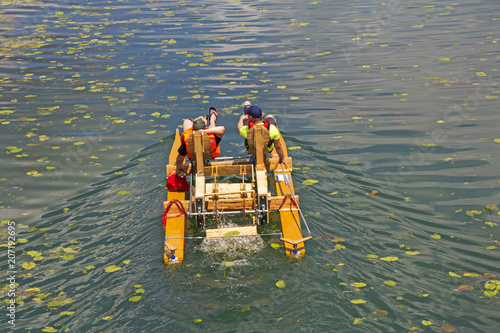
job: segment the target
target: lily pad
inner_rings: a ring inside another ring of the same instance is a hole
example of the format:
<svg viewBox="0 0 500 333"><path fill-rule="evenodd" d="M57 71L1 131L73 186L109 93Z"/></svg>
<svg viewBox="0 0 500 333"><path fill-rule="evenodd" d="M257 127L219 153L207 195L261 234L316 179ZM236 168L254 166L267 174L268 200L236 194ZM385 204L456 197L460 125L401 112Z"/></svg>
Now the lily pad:
<svg viewBox="0 0 500 333"><path fill-rule="evenodd" d="M390 256L381 258L379 259L383 261L388 261L390 262L399 260L399 258L395 256Z"/></svg>
<svg viewBox="0 0 500 333"><path fill-rule="evenodd" d="M109 266L105 268L105 272L113 272L117 271L121 269L122 268L116 265L111 265L113 266Z"/></svg>
<svg viewBox="0 0 500 333"><path fill-rule="evenodd" d="M304 181L301 183L304 185L312 185L317 183L320 181L316 180L309 179Z"/></svg>
<svg viewBox="0 0 500 333"><path fill-rule="evenodd" d="M30 270L36 266L36 263L32 262L28 263L24 263L22 264L22 268L27 269L25 270Z"/></svg>
<svg viewBox="0 0 500 333"><path fill-rule="evenodd" d="M362 304L366 303L366 301L362 299L354 299L350 301L351 303L356 304Z"/></svg>
<svg viewBox="0 0 500 333"><path fill-rule="evenodd" d="M276 286L281 289L281 288L285 288L286 285L284 280L280 280L276 282Z"/></svg>
<svg viewBox="0 0 500 333"><path fill-rule="evenodd" d="M141 300L142 296L133 296L129 298L129 301L132 302L137 302Z"/></svg>

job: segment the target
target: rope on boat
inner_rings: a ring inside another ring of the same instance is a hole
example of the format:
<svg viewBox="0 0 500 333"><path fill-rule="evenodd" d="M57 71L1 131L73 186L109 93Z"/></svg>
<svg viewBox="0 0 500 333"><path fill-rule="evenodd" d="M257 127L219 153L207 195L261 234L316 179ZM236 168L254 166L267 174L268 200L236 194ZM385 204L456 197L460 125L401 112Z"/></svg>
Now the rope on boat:
<svg viewBox="0 0 500 333"><path fill-rule="evenodd" d="M186 215L187 214L182 204L179 200L175 199L173 199L167 203L167 206L163 214L162 223L165 230L166 226L166 222L167 218L173 218ZM180 213L176 214L168 214L169 211L173 204L175 204L178 208Z"/></svg>
<svg viewBox="0 0 500 333"><path fill-rule="evenodd" d="M305 225L308 232L308 235L311 236L311 232L306 221L302 212L299 206L293 191L291 187L285 174L285 171L284 166L282 163L281 166L284 180L289 189L293 200L296 206Z"/></svg>

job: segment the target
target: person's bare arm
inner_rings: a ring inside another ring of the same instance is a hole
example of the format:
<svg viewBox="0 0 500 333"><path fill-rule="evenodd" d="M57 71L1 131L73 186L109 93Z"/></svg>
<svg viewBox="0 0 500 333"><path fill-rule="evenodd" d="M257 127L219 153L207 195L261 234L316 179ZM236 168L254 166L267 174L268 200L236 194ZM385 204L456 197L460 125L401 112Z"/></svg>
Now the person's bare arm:
<svg viewBox="0 0 500 333"><path fill-rule="evenodd" d="M206 132L208 134L214 134L222 138L223 135L225 131L225 127L223 126L216 126L216 127L205 129L204 132Z"/></svg>
<svg viewBox="0 0 500 333"><path fill-rule="evenodd" d="M280 140L275 140L274 142L274 146L279 157L279 163L284 163L284 155L283 148L281 144Z"/></svg>
<svg viewBox="0 0 500 333"><path fill-rule="evenodd" d="M244 119L248 119L248 116L246 115L242 115L244 116L241 116L237 125L237 127L238 133L243 126L244 126L243 121L244 123Z"/></svg>

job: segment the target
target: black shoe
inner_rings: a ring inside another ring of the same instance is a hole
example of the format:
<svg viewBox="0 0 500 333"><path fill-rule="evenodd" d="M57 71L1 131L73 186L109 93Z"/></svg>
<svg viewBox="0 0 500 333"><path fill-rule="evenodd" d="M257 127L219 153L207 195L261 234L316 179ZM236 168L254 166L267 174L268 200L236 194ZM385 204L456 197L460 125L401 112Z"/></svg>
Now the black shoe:
<svg viewBox="0 0 500 333"><path fill-rule="evenodd" d="M211 118L211 117L214 113L217 121L217 111L215 107L211 106L209 108L209 113L207 117L207 126L210 126L211 120L210 122Z"/></svg>

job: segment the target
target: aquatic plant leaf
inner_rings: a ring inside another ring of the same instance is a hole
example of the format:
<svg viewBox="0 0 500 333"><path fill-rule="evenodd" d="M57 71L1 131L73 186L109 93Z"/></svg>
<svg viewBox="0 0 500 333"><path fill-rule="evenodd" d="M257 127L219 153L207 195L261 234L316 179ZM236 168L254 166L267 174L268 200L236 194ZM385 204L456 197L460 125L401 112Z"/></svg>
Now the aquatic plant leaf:
<svg viewBox="0 0 500 333"><path fill-rule="evenodd" d="M122 262L125 264L128 264L132 261L130 260L123 260Z"/></svg>
<svg viewBox="0 0 500 333"><path fill-rule="evenodd" d="M22 292L24 293L22 294L33 295L40 293L40 288L35 287L33 288L29 288Z"/></svg>
<svg viewBox="0 0 500 333"><path fill-rule="evenodd" d="M303 148L300 146L292 146L294 147L289 147L286 149L291 150L299 150Z"/></svg>
<svg viewBox="0 0 500 333"><path fill-rule="evenodd" d="M455 273L450 271L449 274L450 276L455 277L460 277L458 278L463 277Z"/></svg>
<svg viewBox="0 0 500 333"><path fill-rule="evenodd" d="M485 206L484 209L486 211L498 210L498 209L497 205L493 204L489 204Z"/></svg>
<svg viewBox="0 0 500 333"><path fill-rule="evenodd" d="M380 316L384 316L388 315L388 311L384 310L376 310Z"/></svg>
<svg viewBox="0 0 500 333"><path fill-rule="evenodd" d="M194 323L198 323L202 322L202 319L194 319L194 321L193 319Z"/></svg>
<svg viewBox="0 0 500 333"><path fill-rule="evenodd" d="M406 251L405 254L410 255L416 255L420 254L420 251Z"/></svg>
<svg viewBox="0 0 500 333"><path fill-rule="evenodd" d="M30 270L36 266L36 263L32 262L28 263L24 263L22 264L22 268L27 269L25 270Z"/></svg>
<svg viewBox="0 0 500 333"><path fill-rule="evenodd" d="M276 243L271 243L271 247L275 249L277 249L281 247L281 245Z"/></svg>
<svg viewBox="0 0 500 333"><path fill-rule="evenodd" d="M433 238L436 239L441 239L441 235L437 234L434 234L430 236Z"/></svg>
<svg viewBox="0 0 500 333"><path fill-rule="evenodd" d="M123 190L116 193L119 195L125 195L130 193L130 191Z"/></svg>
<svg viewBox="0 0 500 333"><path fill-rule="evenodd" d="M79 251L81 249L77 248L63 248L64 252L69 253L75 253Z"/></svg>
<svg viewBox="0 0 500 333"><path fill-rule="evenodd" d="M60 313L61 317L63 315L72 315L76 312L74 311L65 311Z"/></svg>
<svg viewBox="0 0 500 333"><path fill-rule="evenodd" d="M445 331L443 332L451 333L455 332L455 328L451 326L447 325L443 325L442 327L441 325L441 330Z"/></svg>
<svg viewBox="0 0 500 333"><path fill-rule="evenodd" d="M474 210L469 210L471 211L467 211L466 214L470 216L473 216L482 214L482 211Z"/></svg>
<svg viewBox="0 0 500 333"><path fill-rule="evenodd" d="M52 327L45 327L41 330L44 332L57 332L58 330Z"/></svg>
<svg viewBox="0 0 500 333"><path fill-rule="evenodd" d="M396 285L396 282L391 280L388 280L386 281L383 282L387 285L394 286Z"/></svg>
<svg viewBox="0 0 500 333"><path fill-rule="evenodd" d="M361 288L366 286L367 284L365 283L357 282L355 283L351 283L351 286L353 286L357 288Z"/></svg>
<svg viewBox="0 0 500 333"><path fill-rule="evenodd" d="M66 304L64 301L52 301L47 304L48 307L56 307Z"/></svg>
<svg viewBox="0 0 500 333"><path fill-rule="evenodd" d="M308 180L303 181L302 184L305 185L310 185L320 182L317 180L308 179Z"/></svg>
<svg viewBox="0 0 500 333"><path fill-rule="evenodd" d="M335 243L339 242L343 242L346 240L340 237L337 238L331 239L331 242L337 242Z"/></svg>
<svg viewBox="0 0 500 333"><path fill-rule="evenodd" d="M285 288L286 285L284 280L280 280L276 282L276 286L279 288Z"/></svg>
<svg viewBox="0 0 500 333"><path fill-rule="evenodd" d="M463 276L472 277L482 277L482 275L478 273L467 273L467 272L463 274Z"/></svg>
<svg viewBox="0 0 500 333"><path fill-rule="evenodd" d="M133 296L129 298L129 301L132 302L137 302L141 300L142 296Z"/></svg>
<svg viewBox="0 0 500 333"><path fill-rule="evenodd" d="M432 322L427 320L422 320L422 324L426 326L428 326L432 325Z"/></svg>
<svg viewBox="0 0 500 333"><path fill-rule="evenodd" d="M362 323L364 322L364 318L355 318L353 322L353 325L357 325Z"/></svg>
<svg viewBox="0 0 500 333"><path fill-rule="evenodd" d="M135 292L139 294L141 294L145 292L145 290L141 288L142 289L136 289L136 291Z"/></svg>
<svg viewBox="0 0 500 333"><path fill-rule="evenodd" d="M457 290L458 289L460 291L469 290L473 290L474 288L473 286L466 284L458 286Z"/></svg>
<svg viewBox="0 0 500 333"><path fill-rule="evenodd" d="M70 260L74 258L74 255L65 255L61 258L64 260Z"/></svg>
<svg viewBox="0 0 500 333"><path fill-rule="evenodd" d="M36 257L41 255L41 253L37 251L29 251L26 253L32 257Z"/></svg>
<svg viewBox="0 0 500 333"><path fill-rule="evenodd" d="M106 316L101 319L105 320L108 320L112 317L110 316Z"/></svg>
<svg viewBox="0 0 500 333"><path fill-rule="evenodd" d="M336 250L342 250L346 248L344 245L340 244L336 244L335 247Z"/></svg>
<svg viewBox="0 0 500 333"><path fill-rule="evenodd" d="M377 255L373 254L370 254L366 255L367 258L372 259L378 259L379 257Z"/></svg>
<svg viewBox="0 0 500 333"><path fill-rule="evenodd" d="M366 301L362 299L354 299L350 301L351 303L356 304L362 304L366 303Z"/></svg>
<svg viewBox="0 0 500 333"><path fill-rule="evenodd" d="M113 272L117 271L121 269L122 268L116 265L112 265L110 266L109 266L105 268L105 272Z"/></svg>
<svg viewBox="0 0 500 333"><path fill-rule="evenodd" d="M495 289L500 289L500 281L498 280L492 280L485 283L485 288L490 290Z"/></svg>
<svg viewBox="0 0 500 333"><path fill-rule="evenodd" d="M485 292L484 290L484 295L488 297L492 297L496 296L497 292L498 291L492 291L486 290Z"/></svg>
<svg viewBox="0 0 500 333"><path fill-rule="evenodd" d="M379 259L383 261L388 261L390 262L399 260L399 258L395 256L390 256L381 258Z"/></svg>

